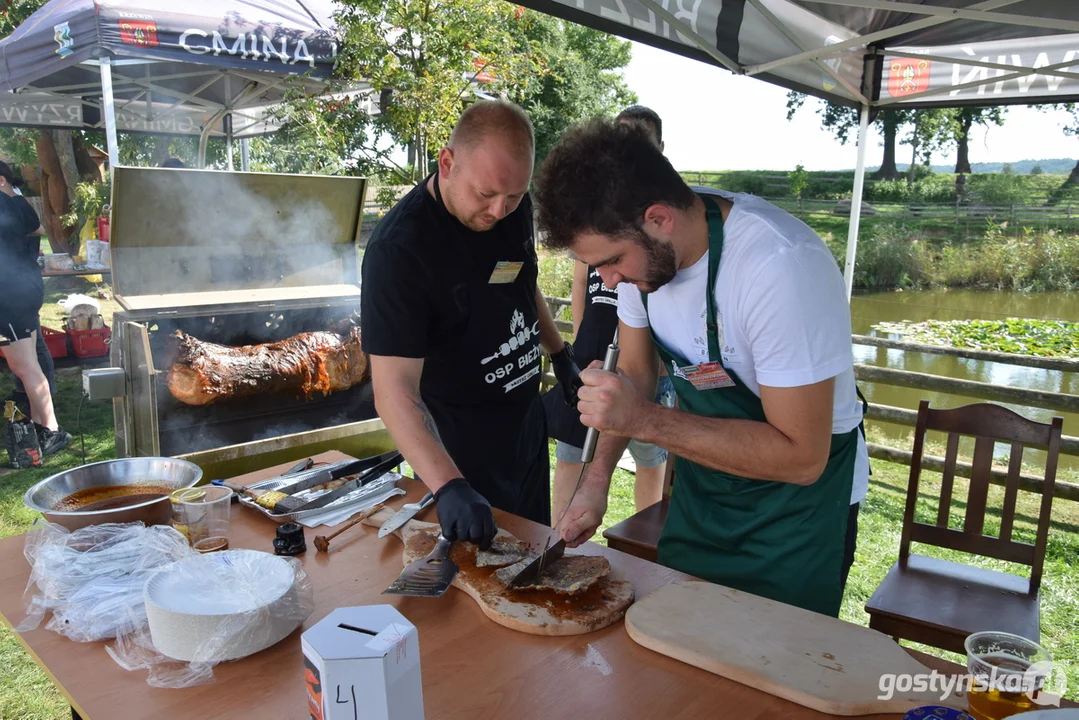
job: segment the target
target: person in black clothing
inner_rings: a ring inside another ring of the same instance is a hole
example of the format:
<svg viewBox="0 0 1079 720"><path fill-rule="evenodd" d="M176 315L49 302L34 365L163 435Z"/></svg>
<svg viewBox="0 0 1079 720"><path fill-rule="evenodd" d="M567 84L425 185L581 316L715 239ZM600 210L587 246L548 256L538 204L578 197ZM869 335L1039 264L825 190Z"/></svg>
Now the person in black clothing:
<svg viewBox="0 0 1079 720"><path fill-rule="evenodd" d="M31 417L36 427L43 456L55 453L70 443L72 437L57 425L48 381L39 364L35 349L39 332L39 313L44 301L44 284L37 262L40 238L45 233L34 210L15 189L21 183L6 163L0 162L0 334L10 342L4 346L4 355L8 365L16 377L22 381L29 399Z"/></svg>
<svg viewBox="0 0 1079 720"><path fill-rule="evenodd" d="M578 370L570 347L563 342L538 288L532 205L528 192L534 162L534 136L530 120L519 107L502 101L479 101L463 112L446 147L439 151L437 170L403 197L379 223L365 251L362 268L361 327L365 351L370 355L376 408L406 460L436 496L441 529L446 539L473 542L486 549L496 532L491 506L550 525L550 483L546 424L539 393L542 349L550 353L556 375L574 403Z"/></svg>

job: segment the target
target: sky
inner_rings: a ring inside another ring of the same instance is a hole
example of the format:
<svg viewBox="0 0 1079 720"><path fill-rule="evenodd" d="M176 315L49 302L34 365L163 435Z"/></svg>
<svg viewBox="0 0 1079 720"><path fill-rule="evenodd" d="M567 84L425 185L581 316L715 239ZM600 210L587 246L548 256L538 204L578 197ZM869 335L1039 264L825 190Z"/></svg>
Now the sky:
<svg viewBox="0 0 1079 720"><path fill-rule="evenodd" d="M855 132L846 146L840 144L829 132L821 130L816 110L820 101L810 97L791 122L786 119L786 89L756 79L734 75L726 70L645 45L634 43L632 60L624 74L630 88L637 93L640 103L654 109L662 118L666 154L678 170L790 170L800 163L808 170L850 169L856 164ZM1069 115L1062 111L1043 112L1017 105L1008 109L1003 127L979 128L972 133L970 162L1013 162L1026 159L1079 158L1079 138L1063 136L1062 128ZM870 127L867 160L869 168L879 164L882 156L881 139ZM910 146L897 147L898 163L910 162ZM933 164L954 164L954 152L933 157Z"/></svg>

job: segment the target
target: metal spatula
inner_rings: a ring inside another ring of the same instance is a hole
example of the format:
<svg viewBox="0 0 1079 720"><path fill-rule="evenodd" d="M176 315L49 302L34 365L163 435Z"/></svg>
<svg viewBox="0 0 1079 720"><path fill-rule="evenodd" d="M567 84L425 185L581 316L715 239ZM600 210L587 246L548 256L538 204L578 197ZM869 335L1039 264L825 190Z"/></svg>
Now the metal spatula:
<svg viewBox="0 0 1079 720"><path fill-rule="evenodd" d="M383 594L423 597L440 597L447 591L458 573L458 566L448 558L452 542L440 535L434 549L426 556L410 563Z"/></svg>

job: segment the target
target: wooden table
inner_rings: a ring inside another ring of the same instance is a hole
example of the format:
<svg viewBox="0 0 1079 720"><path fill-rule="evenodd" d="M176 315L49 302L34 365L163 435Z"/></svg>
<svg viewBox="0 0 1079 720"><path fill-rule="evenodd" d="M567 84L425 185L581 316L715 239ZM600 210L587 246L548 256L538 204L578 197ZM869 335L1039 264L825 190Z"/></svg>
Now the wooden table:
<svg viewBox="0 0 1079 720"><path fill-rule="evenodd" d="M402 544L394 537L379 541L373 528L353 528L334 540L329 554L315 553L313 538L328 529L305 529L308 550L301 561L313 584L316 609L304 625L304 630L338 607L372 604L392 604L418 627L426 718L472 720L586 719L659 718L665 720L710 718L733 713L744 720L779 717L794 720L830 717L644 649L629 638L622 622L588 635L546 638L510 631L486 619L472 599L454 588L438 600L380 595L402 569ZM16 637L51 677L77 713L85 720L151 718L245 718L295 720L308 717L299 630L277 645L252 657L214 667L215 683L181 690L150 688L144 672L126 672L105 653L105 643L77 643L41 628ZM8 624L18 624L24 617L23 595L30 569L23 556L22 536L0 540L0 613ZM666 583L687 579L686 575L598 545L588 548L609 558L616 570L632 581L638 598ZM271 552L275 524L248 507L233 505L230 546ZM496 510L498 525L530 542L543 542L550 529ZM963 668L914 652L928 666L950 674ZM241 477L241 482L265 478L287 468L291 463ZM415 481L408 480L410 486L406 501L416 501L425 490ZM334 461L345 456L333 451L317 457ZM435 513L428 509L420 517L435 522ZM875 715L870 718L896 718L900 715Z"/></svg>

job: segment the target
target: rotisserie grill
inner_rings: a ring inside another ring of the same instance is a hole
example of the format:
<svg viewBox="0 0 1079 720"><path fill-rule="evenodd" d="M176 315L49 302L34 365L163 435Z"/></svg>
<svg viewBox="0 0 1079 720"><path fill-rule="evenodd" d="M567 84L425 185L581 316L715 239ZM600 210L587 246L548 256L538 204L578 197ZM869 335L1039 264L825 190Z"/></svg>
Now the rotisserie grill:
<svg viewBox="0 0 1079 720"><path fill-rule="evenodd" d="M215 453L220 450L231 474L270 460L280 462L333 447L362 457L394 447L375 412L358 319L360 303L357 246L366 183L360 178L119 167L113 175L112 248L114 291L122 310L114 315L111 362L126 374L126 392L113 400L118 456L182 456L202 465L210 477L219 477ZM379 435L370 442L349 442L355 433Z"/></svg>

